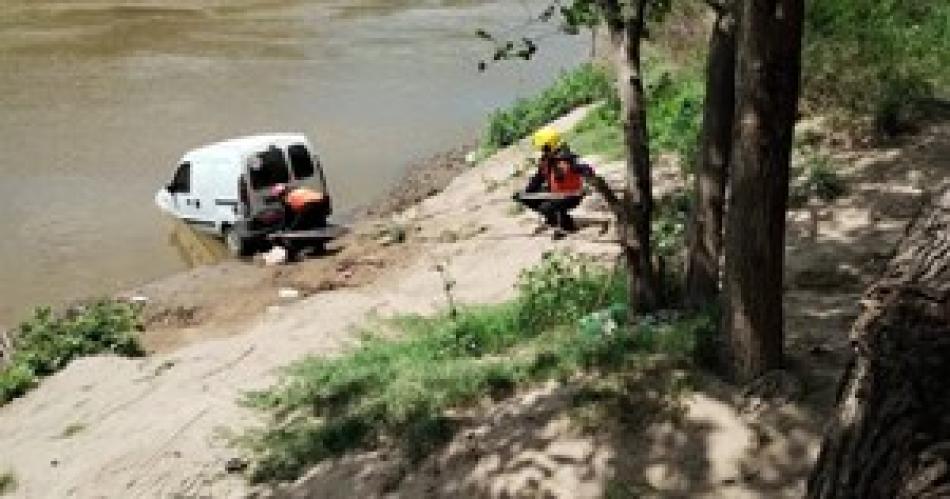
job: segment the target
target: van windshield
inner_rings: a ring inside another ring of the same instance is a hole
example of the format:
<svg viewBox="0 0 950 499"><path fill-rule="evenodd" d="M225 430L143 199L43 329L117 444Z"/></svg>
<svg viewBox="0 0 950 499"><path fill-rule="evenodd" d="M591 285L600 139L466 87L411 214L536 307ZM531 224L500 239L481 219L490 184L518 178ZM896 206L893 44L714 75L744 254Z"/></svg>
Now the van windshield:
<svg viewBox="0 0 950 499"><path fill-rule="evenodd" d="M282 151L275 147L271 147L266 151L258 154L259 164L257 168L250 168L250 180L251 186L254 190L258 190L272 186L281 183L288 183L290 179L288 166Z"/></svg>
<svg viewBox="0 0 950 499"><path fill-rule="evenodd" d="M301 144L295 144L288 147L288 152L294 176L297 179L303 179L311 177L314 173L314 164L309 152L305 145Z"/></svg>

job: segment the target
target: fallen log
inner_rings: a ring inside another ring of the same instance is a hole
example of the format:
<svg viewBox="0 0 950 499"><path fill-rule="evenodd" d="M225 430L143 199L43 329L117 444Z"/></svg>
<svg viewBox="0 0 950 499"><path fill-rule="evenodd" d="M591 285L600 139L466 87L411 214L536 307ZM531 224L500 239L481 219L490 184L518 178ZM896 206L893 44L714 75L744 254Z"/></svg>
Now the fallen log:
<svg viewBox="0 0 950 499"><path fill-rule="evenodd" d="M950 498L950 190L945 190L909 227L883 277L867 291L862 302L863 310L850 331L854 355L839 388L837 406L826 431L818 461L810 477L807 497L815 499L850 498Z"/></svg>

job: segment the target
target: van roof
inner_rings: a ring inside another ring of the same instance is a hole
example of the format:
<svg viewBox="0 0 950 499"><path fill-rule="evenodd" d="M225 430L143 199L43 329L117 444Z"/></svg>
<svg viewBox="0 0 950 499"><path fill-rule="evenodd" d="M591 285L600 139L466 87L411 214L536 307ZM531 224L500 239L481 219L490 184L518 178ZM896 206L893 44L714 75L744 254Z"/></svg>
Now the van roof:
<svg viewBox="0 0 950 499"><path fill-rule="evenodd" d="M183 158L183 162L190 162L213 159L239 160L248 154L258 152L270 145L287 145L293 143L309 143L305 135L298 133L271 133L240 137L214 143L197 148L186 153Z"/></svg>

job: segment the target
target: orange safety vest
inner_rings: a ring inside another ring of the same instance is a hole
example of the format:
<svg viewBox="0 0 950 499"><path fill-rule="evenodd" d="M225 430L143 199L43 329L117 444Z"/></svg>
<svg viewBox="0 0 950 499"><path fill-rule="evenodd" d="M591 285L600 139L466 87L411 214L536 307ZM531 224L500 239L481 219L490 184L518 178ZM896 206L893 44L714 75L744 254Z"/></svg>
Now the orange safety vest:
<svg viewBox="0 0 950 499"><path fill-rule="evenodd" d="M286 197L286 201L293 211L298 212L302 211L305 206L311 203L318 203L324 200L323 194L306 188L295 188L288 193Z"/></svg>
<svg viewBox="0 0 950 499"><path fill-rule="evenodd" d="M548 167L548 183L550 192L560 194L580 194L583 188L583 178L577 171L570 162L561 160L556 162L552 167Z"/></svg>

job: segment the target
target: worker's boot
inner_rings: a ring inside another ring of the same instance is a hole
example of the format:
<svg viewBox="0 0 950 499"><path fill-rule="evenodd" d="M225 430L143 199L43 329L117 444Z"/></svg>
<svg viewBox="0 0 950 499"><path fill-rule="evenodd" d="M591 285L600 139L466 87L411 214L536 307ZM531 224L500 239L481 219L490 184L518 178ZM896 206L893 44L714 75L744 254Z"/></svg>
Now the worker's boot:
<svg viewBox="0 0 950 499"><path fill-rule="evenodd" d="M571 233L577 232L578 228L575 221L569 213L563 212L565 213L560 214L560 222L559 227L566 232Z"/></svg>

